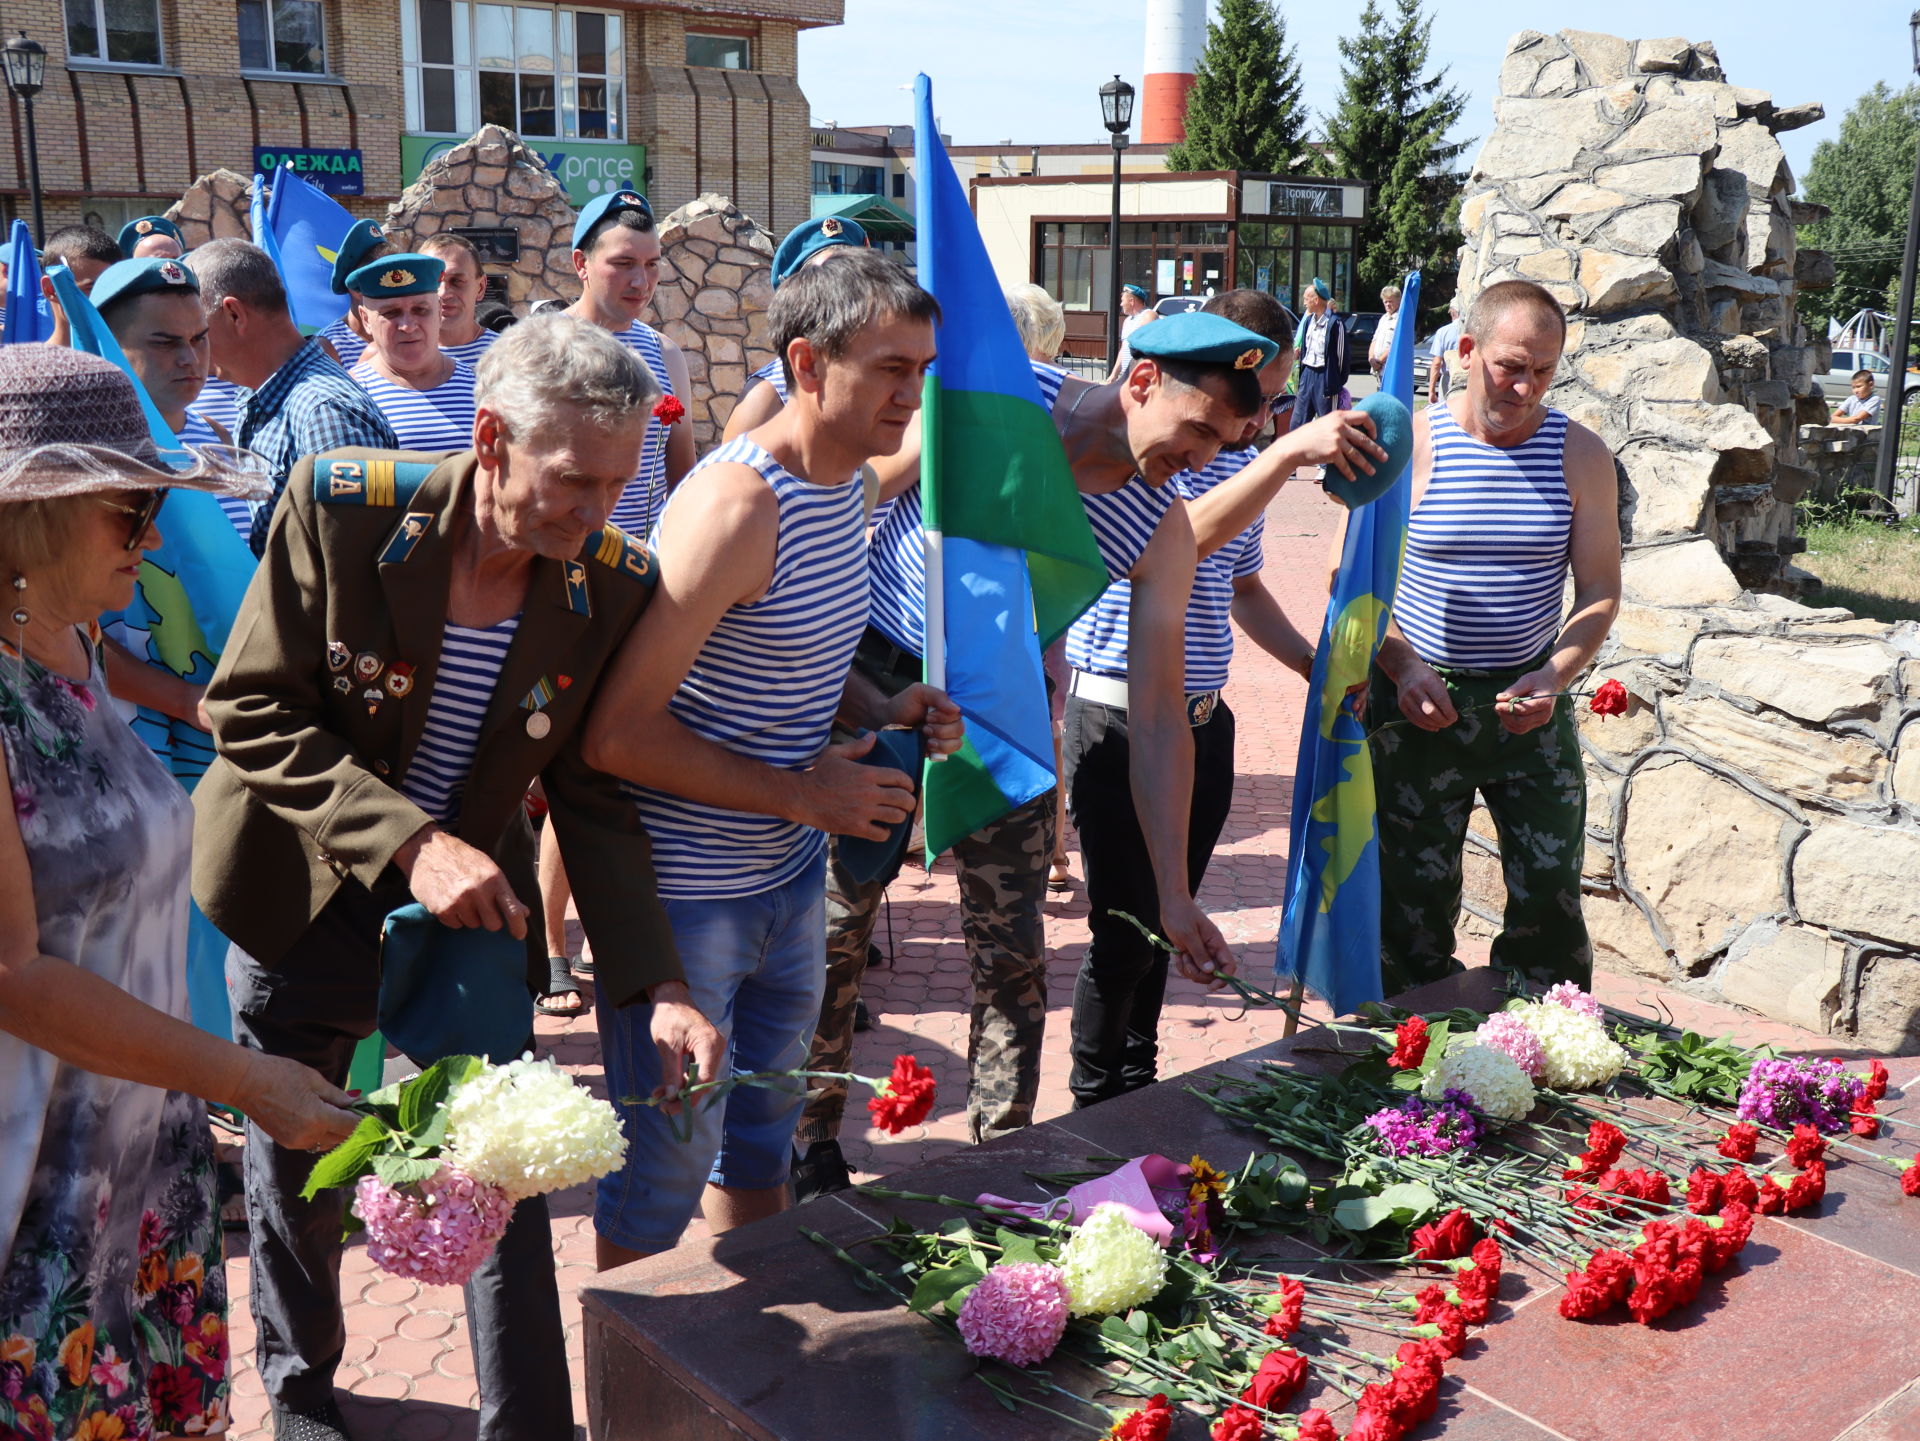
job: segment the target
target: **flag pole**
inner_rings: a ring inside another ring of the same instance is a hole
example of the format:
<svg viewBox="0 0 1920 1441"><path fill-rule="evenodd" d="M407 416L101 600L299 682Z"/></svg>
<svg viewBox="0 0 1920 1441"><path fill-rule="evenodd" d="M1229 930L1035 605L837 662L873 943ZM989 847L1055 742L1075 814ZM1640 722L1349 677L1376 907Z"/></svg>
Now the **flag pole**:
<svg viewBox="0 0 1920 1441"><path fill-rule="evenodd" d="M1299 1030L1299 1009L1303 1001L1304 985L1302 979L1296 978L1289 992L1282 1039L1289 1039Z"/></svg>
<svg viewBox="0 0 1920 1441"><path fill-rule="evenodd" d="M925 633L924 664L925 681L929 686L942 690L946 689L944 607L944 570L943 533L930 528L924 531L924 556L926 576L924 629Z"/></svg>

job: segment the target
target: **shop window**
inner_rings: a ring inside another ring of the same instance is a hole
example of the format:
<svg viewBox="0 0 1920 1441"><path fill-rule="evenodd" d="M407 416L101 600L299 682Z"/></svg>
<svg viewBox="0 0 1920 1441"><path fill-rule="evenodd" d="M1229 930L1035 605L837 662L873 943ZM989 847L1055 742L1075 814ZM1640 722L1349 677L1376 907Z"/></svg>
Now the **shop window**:
<svg viewBox="0 0 1920 1441"><path fill-rule="evenodd" d="M238 0L237 15L241 70L269 73L326 74L322 7L317 0Z"/></svg>
<svg viewBox="0 0 1920 1441"><path fill-rule="evenodd" d="M403 5L402 58L408 131L468 135L482 123L497 123L530 138L621 139L624 131L622 20L617 14L524 5L474 4L467 0L406 0Z"/></svg>
<svg viewBox="0 0 1920 1441"><path fill-rule="evenodd" d="M65 0L66 39L68 54L73 58L132 65L159 65L163 61L157 0Z"/></svg>
<svg viewBox="0 0 1920 1441"><path fill-rule="evenodd" d="M686 36L686 64L691 67L742 70L750 69L750 41L746 37L730 35L704 34L688 32Z"/></svg>

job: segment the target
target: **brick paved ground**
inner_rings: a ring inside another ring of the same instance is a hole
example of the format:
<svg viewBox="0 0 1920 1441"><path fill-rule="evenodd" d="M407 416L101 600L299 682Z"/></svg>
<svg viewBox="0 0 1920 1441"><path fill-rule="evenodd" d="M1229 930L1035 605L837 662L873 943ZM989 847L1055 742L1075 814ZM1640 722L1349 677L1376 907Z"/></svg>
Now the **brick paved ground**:
<svg viewBox="0 0 1920 1441"><path fill-rule="evenodd" d="M855 1069L884 1074L897 1051L911 1050L937 1073L942 1103L928 1126L896 1139L870 1133L845 1140L850 1162L865 1173L890 1171L964 1146L965 1039L969 991L952 868L943 864L930 875L910 871L892 889L890 915L878 932L894 960L866 983L875 1028L857 1039ZM343 1278L349 1338L340 1379L349 1416L362 1440L426 1441L473 1436L475 1391L458 1291L396 1280L374 1270L359 1245L348 1248ZM1201 896L1255 979L1266 979L1277 920L1303 686L1299 679L1244 643L1227 696L1238 717L1239 786L1232 816ZM1331 504L1316 487L1295 484L1271 508L1267 530L1268 583L1301 628L1318 627ZM1162 1073L1179 1073L1257 1046L1281 1035L1281 1018L1272 1011L1250 1013L1175 978L1162 1024ZM1039 1114L1042 1120L1068 1111L1066 1040L1072 980L1088 937L1083 890L1049 902L1051 1010ZM555 1196L556 1249L578 1418L585 1419L577 1289L592 1274L593 1245L587 1195L582 1189ZM236 1436L267 1436L265 1400L250 1361L255 1336L245 1302L249 1274L241 1236L228 1265L233 1301ZM568 1067L599 1082L598 1042L591 1018L564 1024L543 1018L539 1026L541 1048ZM1603 984L1602 993L1624 1005L1635 995L1633 982ZM1791 1040L1791 1032L1755 1023L1752 1040Z"/></svg>

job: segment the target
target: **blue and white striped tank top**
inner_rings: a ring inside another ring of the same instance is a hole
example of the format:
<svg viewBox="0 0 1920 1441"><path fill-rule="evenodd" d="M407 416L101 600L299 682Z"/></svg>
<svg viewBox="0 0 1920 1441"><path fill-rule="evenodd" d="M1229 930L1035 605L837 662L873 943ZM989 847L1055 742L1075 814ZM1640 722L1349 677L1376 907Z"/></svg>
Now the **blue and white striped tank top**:
<svg viewBox="0 0 1920 1441"><path fill-rule="evenodd" d="M189 409L180 436L181 441L190 446L232 444L237 430L240 387L210 375L200 395ZM251 535L253 503L240 497L217 496L217 503L244 540ZM224 440L210 422L217 422L227 431Z"/></svg>
<svg viewBox="0 0 1920 1441"><path fill-rule="evenodd" d="M783 361L777 357L753 372L749 379L755 382L764 381L772 386L783 405L789 400L789 393Z"/></svg>
<svg viewBox="0 0 1920 1441"><path fill-rule="evenodd" d="M649 535L657 522L666 498L666 449L668 430L658 419L650 418L644 436L639 470L634 481L627 486L610 517L610 523L637 536ZM616 337L636 352L656 379L665 395L675 394L665 365L661 334L643 322L635 321L627 330L614 333Z"/></svg>
<svg viewBox="0 0 1920 1441"><path fill-rule="evenodd" d="M924 653L925 559L920 493L917 484L894 500L875 530L870 551L873 590L871 623L903 650L919 655ZM1110 578L1121 579L1131 571L1178 492L1173 484L1152 488L1136 475L1117 491L1080 495ZM1033 366L1044 406L1051 412L1066 379L1064 373L1036 362Z"/></svg>
<svg viewBox="0 0 1920 1441"><path fill-rule="evenodd" d="M516 615L483 630L445 623L438 670L419 744L400 786L401 793L444 826L452 826L458 818L463 790L470 772L484 719L520 618Z"/></svg>
<svg viewBox="0 0 1920 1441"><path fill-rule="evenodd" d="M475 340L459 346L441 346L442 352L475 368L487 350L500 336L497 332L482 328Z"/></svg>
<svg viewBox="0 0 1920 1441"><path fill-rule="evenodd" d="M395 383L364 361L351 372L351 378L367 393L393 430L401 450L433 452L464 450L471 447L476 408L474 397L476 378L471 365L457 361L449 378L432 390L420 391Z"/></svg>
<svg viewBox="0 0 1920 1441"><path fill-rule="evenodd" d="M1264 514L1224 546L1199 560L1185 619L1185 689L1189 694L1222 689L1227 682L1234 645L1230 616L1235 579L1260 572L1263 560ZM1128 674L1130 581L1116 581L1068 632L1066 655L1076 669L1123 678ZM1172 482L1184 499L1193 501L1239 473L1260 454L1256 448L1224 450L1201 472L1182 471Z"/></svg>
<svg viewBox="0 0 1920 1441"><path fill-rule="evenodd" d="M1533 437L1507 450L1478 442L1463 431L1446 404L1429 407L1433 467L1427 489L1411 517L1394 617L1419 656L1434 665L1497 669L1521 665L1539 655L1556 637L1563 614L1563 590L1569 567L1572 505L1563 470L1568 416L1551 408Z"/></svg>
<svg viewBox="0 0 1920 1441"><path fill-rule="evenodd" d="M780 505L772 583L762 598L727 610L710 633L668 708L692 731L731 750L774 766L795 770L810 767L826 746L856 645L867 623L866 533L862 487L856 478L831 486L815 485L783 469L769 453L742 436L706 455L668 501L667 510L706 467L726 463L747 465L763 477ZM656 790L628 786L651 838L660 895L672 898L723 898L757 894L785 884L810 867L826 845L823 831L772 816L727 810ZM663 568L673 564L671 549L659 553Z"/></svg>
<svg viewBox="0 0 1920 1441"><path fill-rule="evenodd" d="M351 329L344 317L323 328L317 337L330 343L337 354L342 367L350 371L358 364L367 348L367 341Z"/></svg>

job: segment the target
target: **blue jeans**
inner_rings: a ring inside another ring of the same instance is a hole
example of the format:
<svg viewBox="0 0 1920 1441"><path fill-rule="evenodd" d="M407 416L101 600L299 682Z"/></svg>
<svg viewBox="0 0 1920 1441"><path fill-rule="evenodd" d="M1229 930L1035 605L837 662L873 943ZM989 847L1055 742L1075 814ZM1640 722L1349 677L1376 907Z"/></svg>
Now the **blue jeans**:
<svg viewBox="0 0 1920 1441"><path fill-rule="evenodd" d="M731 1074L804 1068L822 1003L825 969L824 855L791 883L746 897L664 900L694 1004L727 1039ZM598 1182L594 1221L599 1234L625 1249L650 1253L675 1246L709 1183L755 1191L784 1185L807 1084L797 1080L781 1087L741 1086L711 1105L695 1104L691 1142L676 1137L670 1119L651 1106L621 1106L629 1150L625 1166ZM651 1006L644 1002L618 1009L601 1002L595 1006L610 1097L648 1097L661 1082L660 1057L650 1035Z"/></svg>

